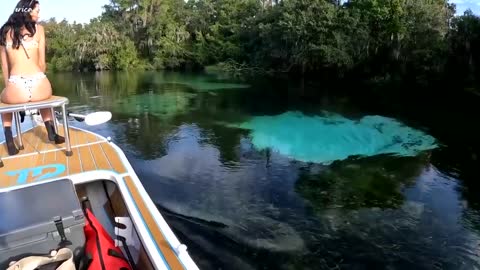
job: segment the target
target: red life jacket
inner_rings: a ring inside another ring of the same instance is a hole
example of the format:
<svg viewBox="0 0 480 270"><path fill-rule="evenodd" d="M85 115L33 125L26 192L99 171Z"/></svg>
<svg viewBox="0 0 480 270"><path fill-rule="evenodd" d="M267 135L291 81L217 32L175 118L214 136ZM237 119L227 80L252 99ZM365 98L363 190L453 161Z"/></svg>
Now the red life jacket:
<svg viewBox="0 0 480 270"><path fill-rule="evenodd" d="M87 270L132 270L130 265L123 255L121 250L115 246L114 240L109 235L90 210L86 207L85 211L87 223L84 228L84 231L86 239L85 254L90 260Z"/></svg>

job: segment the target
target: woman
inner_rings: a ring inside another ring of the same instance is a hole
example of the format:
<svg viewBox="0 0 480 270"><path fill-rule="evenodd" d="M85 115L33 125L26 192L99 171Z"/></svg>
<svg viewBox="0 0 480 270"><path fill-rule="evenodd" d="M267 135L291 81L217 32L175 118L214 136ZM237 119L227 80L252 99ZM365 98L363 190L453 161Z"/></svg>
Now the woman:
<svg viewBox="0 0 480 270"><path fill-rule="evenodd" d="M39 1L33 0L20 0L17 5L13 13L5 24L0 28L0 52L2 64L2 69L6 88L2 91L0 99L4 103L13 104L45 100L51 97L52 93L51 85L44 73L46 69L45 54L45 33L43 27L36 23L39 18ZM49 108L40 110L48 135L49 140L59 144L65 142L63 137L55 133L54 124L54 119ZM19 152L13 140L11 127L13 113L6 113L2 115L5 138L9 155L14 155Z"/></svg>

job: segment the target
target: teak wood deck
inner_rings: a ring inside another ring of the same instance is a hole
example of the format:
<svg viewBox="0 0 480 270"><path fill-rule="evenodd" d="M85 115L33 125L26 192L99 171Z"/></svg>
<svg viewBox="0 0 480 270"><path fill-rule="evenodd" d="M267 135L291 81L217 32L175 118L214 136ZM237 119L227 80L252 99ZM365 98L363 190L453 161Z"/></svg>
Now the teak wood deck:
<svg viewBox="0 0 480 270"><path fill-rule="evenodd" d="M36 126L22 134L24 149L20 151L17 155L9 156L7 151L6 144L2 143L0 147L0 154L4 163L4 167L0 168L1 181L0 182L0 189L11 186L28 183L38 180L38 174L54 173L55 169L63 172L55 174L55 177L62 177L87 171L100 170L107 170L122 174L128 172L115 150L106 139L89 132L70 127L70 138L72 147L73 155L69 157L66 156L66 149L65 144L61 144L57 145L48 141L46 130L44 126ZM63 128L59 124L58 133L63 136ZM35 173L34 168L39 168L40 172ZM17 141L17 136L14 137L15 141ZM47 166L42 169L41 166Z"/></svg>

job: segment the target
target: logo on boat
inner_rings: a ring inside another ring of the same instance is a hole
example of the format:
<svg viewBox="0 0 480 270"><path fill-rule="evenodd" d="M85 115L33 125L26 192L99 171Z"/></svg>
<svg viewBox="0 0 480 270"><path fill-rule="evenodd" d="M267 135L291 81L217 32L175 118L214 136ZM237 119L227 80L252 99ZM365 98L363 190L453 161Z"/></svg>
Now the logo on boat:
<svg viewBox="0 0 480 270"><path fill-rule="evenodd" d="M53 178L63 173L66 169L65 164L51 164L49 165L41 166L13 171L6 172L7 175L13 177L17 176L17 181L16 179L17 184L25 184L29 178L34 182L35 181L47 180L45 179Z"/></svg>

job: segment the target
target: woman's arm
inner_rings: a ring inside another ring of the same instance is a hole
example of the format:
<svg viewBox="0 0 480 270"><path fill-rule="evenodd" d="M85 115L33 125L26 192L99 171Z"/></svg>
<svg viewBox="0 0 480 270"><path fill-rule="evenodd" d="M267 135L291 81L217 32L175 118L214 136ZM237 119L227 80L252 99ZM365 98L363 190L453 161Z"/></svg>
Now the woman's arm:
<svg viewBox="0 0 480 270"><path fill-rule="evenodd" d="M38 64L43 73L44 72L46 71L45 49L45 34L43 26L38 24L37 26L37 30L39 35L39 51Z"/></svg>
<svg viewBox="0 0 480 270"><path fill-rule="evenodd" d="M5 86L7 86L8 82L9 75L9 71L8 60L5 46L0 46L1 65Z"/></svg>

